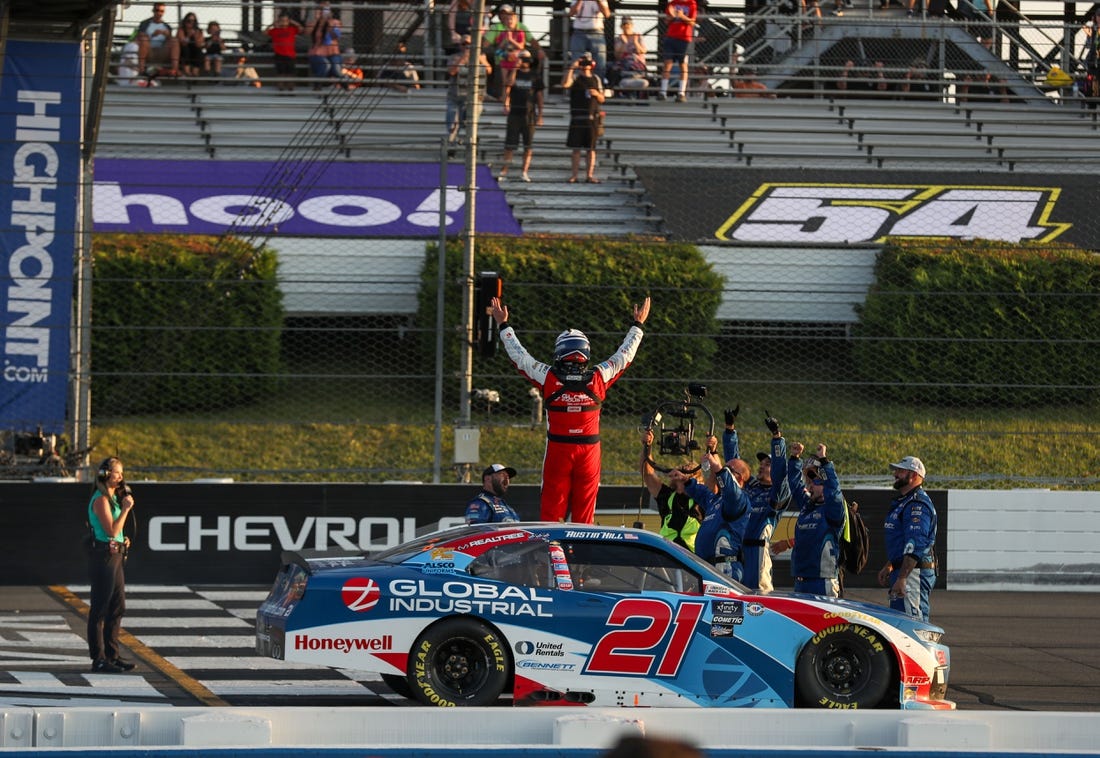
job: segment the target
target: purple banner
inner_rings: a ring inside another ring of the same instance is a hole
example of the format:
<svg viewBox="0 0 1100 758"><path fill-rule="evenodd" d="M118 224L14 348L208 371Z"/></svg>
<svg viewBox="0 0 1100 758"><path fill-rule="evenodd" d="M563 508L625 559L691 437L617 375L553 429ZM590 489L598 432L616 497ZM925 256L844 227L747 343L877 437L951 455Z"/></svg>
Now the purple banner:
<svg viewBox="0 0 1100 758"><path fill-rule="evenodd" d="M70 362L70 335L80 167L81 101L81 44L9 39L5 46L0 90L0 290L0 352L4 353L0 387L0 430L31 431L40 425L45 433L61 433L65 424Z"/></svg>
<svg viewBox="0 0 1100 758"><path fill-rule="evenodd" d="M439 164L393 163L287 163L240 161L196 161L103 159L96 161L93 210L95 230L128 232L263 233L298 236L385 237L438 237L441 194ZM488 167L477 167L476 231L517 235L523 233ZM465 184L465 166L449 165L446 197L447 233L460 233L465 223L465 194L458 189Z"/></svg>

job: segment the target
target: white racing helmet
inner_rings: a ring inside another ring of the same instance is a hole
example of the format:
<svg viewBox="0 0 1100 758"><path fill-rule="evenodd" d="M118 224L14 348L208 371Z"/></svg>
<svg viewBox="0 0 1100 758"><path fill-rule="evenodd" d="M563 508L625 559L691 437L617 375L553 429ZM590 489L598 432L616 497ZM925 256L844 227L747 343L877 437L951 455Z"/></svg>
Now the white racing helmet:
<svg viewBox="0 0 1100 758"><path fill-rule="evenodd" d="M590 342L584 333L575 329L569 329L558 336L555 345L554 358L555 362L587 363L590 359Z"/></svg>

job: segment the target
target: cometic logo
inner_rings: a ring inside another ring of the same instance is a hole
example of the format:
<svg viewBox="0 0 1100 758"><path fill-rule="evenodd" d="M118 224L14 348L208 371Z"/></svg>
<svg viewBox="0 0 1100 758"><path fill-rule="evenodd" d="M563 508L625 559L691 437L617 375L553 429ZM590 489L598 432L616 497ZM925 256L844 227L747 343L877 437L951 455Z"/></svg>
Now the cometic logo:
<svg viewBox="0 0 1100 758"><path fill-rule="evenodd" d="M369 610L375 606L380 598L380 586L370 578L352 578L347 581L342 588L341 593L342 600L349 609L356 612L363 612Z"/></svg>

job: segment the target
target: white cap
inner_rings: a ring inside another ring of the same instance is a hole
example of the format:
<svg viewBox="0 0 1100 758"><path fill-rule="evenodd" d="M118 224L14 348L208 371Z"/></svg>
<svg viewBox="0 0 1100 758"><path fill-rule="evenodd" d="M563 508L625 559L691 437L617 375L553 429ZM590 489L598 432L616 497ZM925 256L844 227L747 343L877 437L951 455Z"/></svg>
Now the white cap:
<svg viewBox="0 0 1100 758"><path fill-rule="evenodd" d="M896 463L891 463L889 468L912 471L924 478L926 474L926 470L924 464L919 458L912 456L906 456Z"/></svg>

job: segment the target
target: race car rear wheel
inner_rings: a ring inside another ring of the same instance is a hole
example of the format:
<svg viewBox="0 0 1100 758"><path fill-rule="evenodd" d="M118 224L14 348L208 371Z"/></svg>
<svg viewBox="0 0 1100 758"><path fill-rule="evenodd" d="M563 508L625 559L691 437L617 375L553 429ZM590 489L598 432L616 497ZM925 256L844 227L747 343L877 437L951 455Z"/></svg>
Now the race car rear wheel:
<svg viewBox="0 0 1100 758"><path fill-rule="evenodd" d="M874 708L882 703L893 677L890 645L877 631L851 624L840 624L825 629L814 636L801 651L796 666L796 705L829 708Z"/></svg>
<svg viewBox="0 0 1100 758"><path fill-rule="evenodd" d="M481 706L493 704L504 691L510 678L511 662L507 644L488 626L474 619L453 618L444 620L429 628L418 638L410 656L410 679L413 697L424 704L443 707L454 706Z"/></svg>

